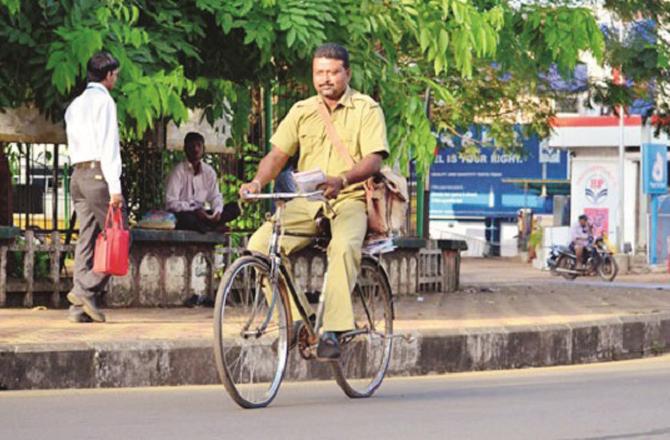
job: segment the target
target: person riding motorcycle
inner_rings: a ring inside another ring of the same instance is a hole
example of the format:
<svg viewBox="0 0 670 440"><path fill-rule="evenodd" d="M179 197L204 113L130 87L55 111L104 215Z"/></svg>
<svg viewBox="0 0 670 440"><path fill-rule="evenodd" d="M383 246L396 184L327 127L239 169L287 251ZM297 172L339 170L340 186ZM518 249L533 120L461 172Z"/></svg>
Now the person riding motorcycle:
<svg viewBox="0 0 670 440"><path fill-rule="evenodd" d="M588 248L594 241L593 232L593 226L589 221L588 216L584 215L580 215L577 222L572 228L572 238L571 247L574 251L576 256L576 263L578 268L583 268L585 263L585 254L584 250Z"/></svg>

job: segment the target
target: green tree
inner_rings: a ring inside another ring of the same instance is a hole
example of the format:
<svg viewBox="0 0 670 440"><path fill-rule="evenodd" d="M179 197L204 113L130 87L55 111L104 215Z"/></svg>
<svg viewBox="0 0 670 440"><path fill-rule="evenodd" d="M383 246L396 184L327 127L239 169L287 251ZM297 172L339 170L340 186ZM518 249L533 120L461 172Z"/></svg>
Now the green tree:
<svg viewBox="0 0 670 440"><path fill-rule="evenodd" d="M435 142L431 129L456 129L485 117L499 146L511 140L512 113L526 111L530 130L546 134L548 109L527 99L539 93L537 74L555 64L566 73L577 63L580 51L590 51L599 59L603 51L603 41L591 9L565 5L525 4L502 0L213 0L105 0L30 1L0 0L0 39L7 42L0 47L0 107L13 107L31 100L56 120L62 117L64 106L83 86L86 60L96 51L105 47L122 62L120 87L115 93L125 140L141 139L157 121L185 119L187 107L203 107L212 120L233 107L236 146L244 145L250 107L246 88L271 81L308 80L311 54L317 45L329 40L342 43L351 48L355 87L380 99L385 111L394 158L404 163L413 157L424 170L432 161ZM432 96L434 118L431 122L424 111L424 96ZM502 82L497 76L510 73L512 79Z"/></svg>
<svg viewBox="0 0 670 440"><path fill-rule="evenodd" d="M627 82L619 83L608 80L594 86L593 93L596 102L615 108L619 105L628 106L636 100L644 100L649 103L644 116L658 116L654 119L657 131L670 132L670 37L665 28L670 19L670 3L660 0L605 0L605 7L610 10L624 27L624 41L619 41L618 30L619 24L605 29L606 39L606 63L620 69Z"/></svg>

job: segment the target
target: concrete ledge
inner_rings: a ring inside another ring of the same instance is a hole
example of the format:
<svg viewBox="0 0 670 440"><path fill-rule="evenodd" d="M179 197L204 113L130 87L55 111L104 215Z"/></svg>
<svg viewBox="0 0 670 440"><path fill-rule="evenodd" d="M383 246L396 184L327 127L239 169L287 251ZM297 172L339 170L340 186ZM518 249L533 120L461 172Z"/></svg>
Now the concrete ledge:
<svg viewBox="0 0 670 440"><path fill-rule="evenodd" d="M131 233L133 242L149 242L158 243L165 242L172 245L176 244L189 243L222 244L227 242L227 234L213 232L201 233L196 231L180 230L164 230L152 229L132 228Z"/></svg>
<svg viewBox="0 0 670 440"><path fill-rule="evenodd" d="M451 372L504 369L576 364L638 358L670 352L670 314L653 314L563 325L486 328L464 332L442 330L407 334L394 340L394 350L389 371L390 375L420 375ZM101 344L39 345L0 346L0 390L67 388L127 387L219 383L212 352L212 341L207 338L189 341L133 341ZM295 350L290 356L286 380L332 379L328 364L303 361Z"/></svg>
<svg viewBox="0 0 670 440"><path fill-rule="evenodd" d="M418 238L403 237L399 237L393 239L394 244L400 248L409 249L422 249L426 248L427 244L427 240Z"/></svg>
<svg viewBox="0 0 670 440"><path fill-rule="evenodd" d="M455 251L467 251L468 249L467 242L463 240L439 239L437 243L438 248L442 250Z"/></svg>

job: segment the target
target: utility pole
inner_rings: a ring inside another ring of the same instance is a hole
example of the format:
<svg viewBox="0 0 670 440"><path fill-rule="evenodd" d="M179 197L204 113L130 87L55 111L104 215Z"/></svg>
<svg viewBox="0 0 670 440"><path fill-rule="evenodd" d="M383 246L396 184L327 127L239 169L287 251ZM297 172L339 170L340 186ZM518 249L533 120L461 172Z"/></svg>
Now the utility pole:
<svg viewBox="0 0 670 440"><path fill-rule="evenodd" d="M420 170L415 167L416 179L416 194L417 198L416 211L416 218L417 236L420 238L429 238L428 204L429 200L429 192L428 187L430 169L424 177L424 170ZM430 101L431 97L430 92L430 88L427 88L425 92L424 101L424 111L427 118L430 118Z"/></svg>
<svg viewBox="0 0 670 440"><path fill-rule="evenodd" d="M618 183L617 187L618 191L618 219L616 232L617 236L617 243L620 253L624 253L624 223L625 219L624 210L624 171L625 161L624 116L625 109L623 105L619 105L619 128L620 132L618 154ZM621 19L619 29L619 41L623 44L624 34L624 23ZM619 73L619 79L622 85L624 81L623 72L620 68Z"/></svg>
<svg viewBox="0 0 670 440"><path fill-rule="evenodd" d="M269 80L262 85L262 122L264 143L263 141L264 152L263 157L271 151L272 147L270 140L273 133L273 114L272 91L272 82ZM264 192L273 192L274 181L266 185ZM265 211L270 211L272 205L270 200L265 200L264 207Z"/></svg>

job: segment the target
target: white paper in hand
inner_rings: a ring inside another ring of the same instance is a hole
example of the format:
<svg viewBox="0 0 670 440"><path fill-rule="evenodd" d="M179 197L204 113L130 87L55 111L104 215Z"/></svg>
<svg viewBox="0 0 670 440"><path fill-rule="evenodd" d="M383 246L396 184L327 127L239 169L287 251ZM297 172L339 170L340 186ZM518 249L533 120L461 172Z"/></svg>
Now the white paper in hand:
<svg viewBox="0 0 670 440"><path fill-rule="evenodd" d="M300 172L296 172L292 173L293 179L299 192L303 193L316 191L318 186L326 181L326 175L318 168L313 170Z"/></svg>

